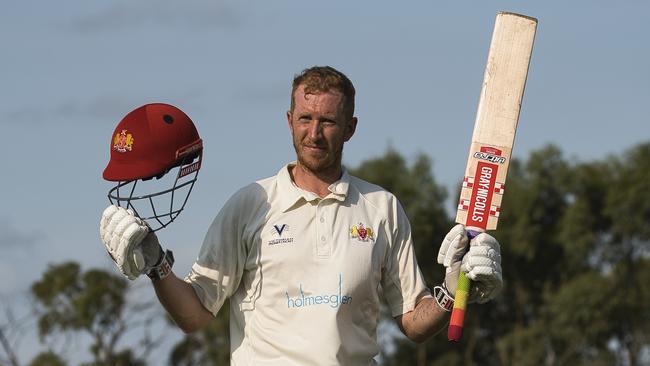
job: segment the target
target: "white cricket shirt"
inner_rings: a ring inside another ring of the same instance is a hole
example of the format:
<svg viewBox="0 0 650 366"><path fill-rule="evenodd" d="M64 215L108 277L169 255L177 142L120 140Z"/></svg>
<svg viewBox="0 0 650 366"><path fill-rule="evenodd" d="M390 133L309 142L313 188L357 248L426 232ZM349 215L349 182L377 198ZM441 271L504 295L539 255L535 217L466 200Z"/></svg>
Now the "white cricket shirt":
<svg viewBox="0 0 650 366"><path fill-rule="evenodd" d="M330 193L325 199L299 188L292 182L288 169L291 163L281 169L277 175L254 183L240 190L229 199L210 226L196 262L185 280L191 284L205 307L215 315L226 299L230 297L230 325L231 365L372 365L378 352L377 333L381 287L393 317L411 311L419 298L429 294L416 261L408 219L396 197L380 187L351 176L344 170L342 178L329 187Z"/></svg>

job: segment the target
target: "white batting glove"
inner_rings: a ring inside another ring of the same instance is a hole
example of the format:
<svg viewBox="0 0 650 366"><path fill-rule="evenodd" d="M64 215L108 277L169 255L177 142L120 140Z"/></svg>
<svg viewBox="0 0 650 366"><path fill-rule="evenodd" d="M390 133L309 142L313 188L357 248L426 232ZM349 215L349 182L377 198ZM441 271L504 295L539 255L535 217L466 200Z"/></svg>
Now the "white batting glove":
<svg viewBox="0 0 650 366"><path fill-rule="evenodd" d="M468 302L484 303L495 297L502 287L502 282L500 247L495 238L484 232L469 241L464 225L458 224L452 228L443 240L437 258L437 262L445 266L446 270L444 285L451 296L455 296L458 277L461 270L472 280Z"/></svg>
<svg viewBox="0 0 650 366"><path fill-rule="evenodd" d="M456 291L458 278L463 257L467 251L467 247L469 242L465 229L463 225L458 224L452 228L442 241L437 258L437 262L445 266L446 270L444 284L446 289L453 298Z"/></svg>
<svg viewBox="0 0 650 366"><path fill-rule="evenodd" d="M130 280L134 280L140 275L149 271L161 258L163 251L154 232L150 232L148 225L134 214L134 212L111 204L104 210L100 223L100 236L109 254L121 272Z"/></svg>
<svg viewBox="0 0 650 366"><path fill-rule="evenodd" d="M463 257L462 261L461 270L466 273L468 278L472 280L470 295L468 301L475 301L479 303L484 303L494 298L500 291L503 285L501 263L500 246L497 240L487 233L481 233L470 241L470 248L467 254Z"/></svg>

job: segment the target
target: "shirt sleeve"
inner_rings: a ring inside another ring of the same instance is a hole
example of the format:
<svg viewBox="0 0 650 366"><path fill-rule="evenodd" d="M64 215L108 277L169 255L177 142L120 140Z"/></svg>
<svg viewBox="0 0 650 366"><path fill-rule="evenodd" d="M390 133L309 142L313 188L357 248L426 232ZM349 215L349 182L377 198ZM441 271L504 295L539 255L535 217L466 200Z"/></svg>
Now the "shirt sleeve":
<svg viewBox="0 0 650 366"><path fill-rule="evenodd" d="M412 311L417 303L421 298L430 294L416 260L411 231L410 223L400 203L395 199L393 209L387 220L387 232L390 242L382 279L382 288L393 317Z"/></svg>
<svg viewBox="0 0 650 366"><path fill-rule="evenodd" d="M205 308L215 316L226 299L235 292L241 280L250 246L246 237L246 225L250 223L250 218L255 206L255 201L259 199L257 191L262 188L257 185L257 189L252 185L242 189L229 199L212 222L207 232L198 256L185 280L193 286L194 290Z"/></svg>

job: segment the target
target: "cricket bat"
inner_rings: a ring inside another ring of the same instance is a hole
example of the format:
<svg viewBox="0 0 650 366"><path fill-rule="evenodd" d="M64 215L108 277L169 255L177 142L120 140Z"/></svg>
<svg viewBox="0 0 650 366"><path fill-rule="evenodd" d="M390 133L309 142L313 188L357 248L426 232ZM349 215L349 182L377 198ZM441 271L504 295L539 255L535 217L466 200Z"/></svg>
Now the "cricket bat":
<svg viewBox="0 0 650 366"><path fill-rule="evenodd" d="M535 36L537 19L504 11L497 14L489 51L468 158L457 211L456 222L465 225L470 239L484 231L496 229L510 160ZM461 272L458 281L454 305L448 330L448 340L457 342L461 338L468 295L471 281Z"/></svg>

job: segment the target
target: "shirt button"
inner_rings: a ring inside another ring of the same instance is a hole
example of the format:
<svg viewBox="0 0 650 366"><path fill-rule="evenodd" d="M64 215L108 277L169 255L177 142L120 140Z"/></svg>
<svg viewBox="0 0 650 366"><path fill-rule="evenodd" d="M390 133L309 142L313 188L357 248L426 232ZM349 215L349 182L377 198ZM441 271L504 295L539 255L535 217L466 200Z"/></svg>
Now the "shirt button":
<svg viewBox="0 0 650 366"><path fill-rule="evenodd" d="M325 236L321 236L321 241L325 242L324 241L326 240Z"/></svg>
<svg viewBox="0 0 650 366"><path fill-rule="evenodd" d="M320 219L321 224L322 222L323 224L325 220L322 216Z"/></svg>

